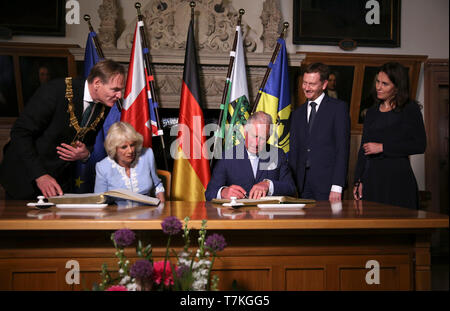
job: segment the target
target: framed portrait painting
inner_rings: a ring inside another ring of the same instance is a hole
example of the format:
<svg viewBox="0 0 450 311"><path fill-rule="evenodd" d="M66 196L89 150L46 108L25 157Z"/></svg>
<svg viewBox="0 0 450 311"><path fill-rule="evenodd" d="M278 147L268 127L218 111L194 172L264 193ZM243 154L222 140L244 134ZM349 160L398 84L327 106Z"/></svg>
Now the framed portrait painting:
<svg viewBox="0 0 450 311"><path fill-rule="evenodd" d="M302 44L323 45L335 45L339 44L342 47L343 42L350 42L355 46L390 47L400 47L400 24L401 0L294 0L293 31L293 43L298 45Z"/></svg>

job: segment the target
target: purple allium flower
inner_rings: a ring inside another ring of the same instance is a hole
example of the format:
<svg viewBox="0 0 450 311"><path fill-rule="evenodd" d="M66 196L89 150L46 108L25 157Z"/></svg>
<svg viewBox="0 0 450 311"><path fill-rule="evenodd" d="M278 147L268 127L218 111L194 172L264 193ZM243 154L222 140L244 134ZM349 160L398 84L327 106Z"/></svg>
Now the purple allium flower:
<svg viewBox="0 0 450 311"><path fill-rule="evenodd" d="M125 247L129 246L133 243L135 239L135 235L134 232L128 229L121 229L114 232L114 241L116 242L117 246L122 248Z"/></svg>
<svg viewBox="0 0 450 311"><path fill-rule="evenodd" d="M189 272L190 267L184 264L182 264L178 266L176 271L177 275L178 278L182 278L187 272Z"/></svg>
<svg viewBox="0 0 450 311"><path fill-rule="evenodd" d="M178 220L178 218L174 216L169 216L165 218L161 224L163 231L165 234L174 235L178 234L182 229L182 224L180 220Z"/></svg>
<svg viewBox="0 0 450 311"><path fill-rule="evenodd" d="M214 233L206 238L205 245L205 247L214 252L222 251L226 246L227 245L225 239L222 235Z"/></svg>
<svg viewBox="0 0 450 311"><path fill-rule="evenodd" d="M149 279L151 276L153 270L153 266L152 265L148 260L142 259L137 261L136 261L132 267L131 266L130 274L132 277L140 279Z"/></svg>

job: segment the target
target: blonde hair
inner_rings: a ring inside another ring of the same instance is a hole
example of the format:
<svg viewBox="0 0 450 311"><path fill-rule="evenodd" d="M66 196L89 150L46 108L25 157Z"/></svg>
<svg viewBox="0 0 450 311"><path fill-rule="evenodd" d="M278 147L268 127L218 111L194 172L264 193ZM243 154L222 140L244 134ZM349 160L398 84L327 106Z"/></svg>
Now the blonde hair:
<svg viewBox="0 0 450 311"><path fill-rule="evenodd" d="M122 144L128 141L135 143L136 151L136 158L139 156L142 150L143 136L136 131L133 126L128 123L124 122L116 122L111 125L108 131L104 144L105 149L109 157L114 160L116 155L116 148Z"/></svg>

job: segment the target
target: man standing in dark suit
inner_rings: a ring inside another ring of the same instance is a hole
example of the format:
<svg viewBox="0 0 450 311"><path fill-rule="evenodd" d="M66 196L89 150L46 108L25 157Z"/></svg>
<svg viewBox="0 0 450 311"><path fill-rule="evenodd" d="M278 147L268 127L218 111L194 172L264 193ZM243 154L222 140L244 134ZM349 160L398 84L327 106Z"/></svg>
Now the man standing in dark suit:
<svg viewBox="0 0 450 311"><path fill-rule="evenodd" d="M342 197L342 192L346 179L348 165L350 130L350 120L347 106L345 102L327 96L324 92L328 85L329 67L321 63L315 63L308 66L303 76L302 88L308 101L295 111L292 116L290 134L289 165L292 169L298 190L302 198L308 198L319 200L341 201Z"/></svg>
<svg viewBox="0 0 450 311"><path fill-rule="evenodd" d="M46 197L62 194L72 190L74 167L76 161L87 161L95 141L97 132L102 126L104 118L109 108L121 97L125 79L125 72L123 67L118 63L111 60L104 60L97 63L92 69L86 81L82 79L73 79L69 78L50 81L39 89L28 102L24 110L14 124L10 132L11 140L5 148L4 159L0 166L0 182L5 189L7 199L33 199L42 194Z"/></svg>
<svg viewBox="0 0 450 311"><path fill-rule="evenodd" d="M214 168L212 176L205 193L206 200L211 200L215 198L221 198L228 199L235 196L238 199L246 197L253 199L258 199L267 195L288 196L292 196L296 194L295 185L290 172L284 152L279 148L267 144L267 140L270 135L270 126L272 123L272 117L265 112L259 111L250 116L245 127L245 144L240 144L224 152L223 158L218 161Z"/></svg>

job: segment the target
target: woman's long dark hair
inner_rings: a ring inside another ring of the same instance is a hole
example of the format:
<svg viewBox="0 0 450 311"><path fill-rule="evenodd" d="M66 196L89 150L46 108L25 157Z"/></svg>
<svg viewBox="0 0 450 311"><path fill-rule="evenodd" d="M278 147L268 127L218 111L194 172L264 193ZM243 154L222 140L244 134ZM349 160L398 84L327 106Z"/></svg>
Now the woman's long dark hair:
<svg viewBox="0 0 450 311"><path fill-rule="evenodd" d="M408 70L404 66L397 62L388 62L381 66L377 71L377 75L381 72L385 73L394 85L396 89L396 93L395 93L391 103L394 105L396 111L402 110L404 106L408 103L410 99L409 94L409 81ZM377 104L381 104L383 101L377 98L376 90L374 87L374 100Z"/></svg>

